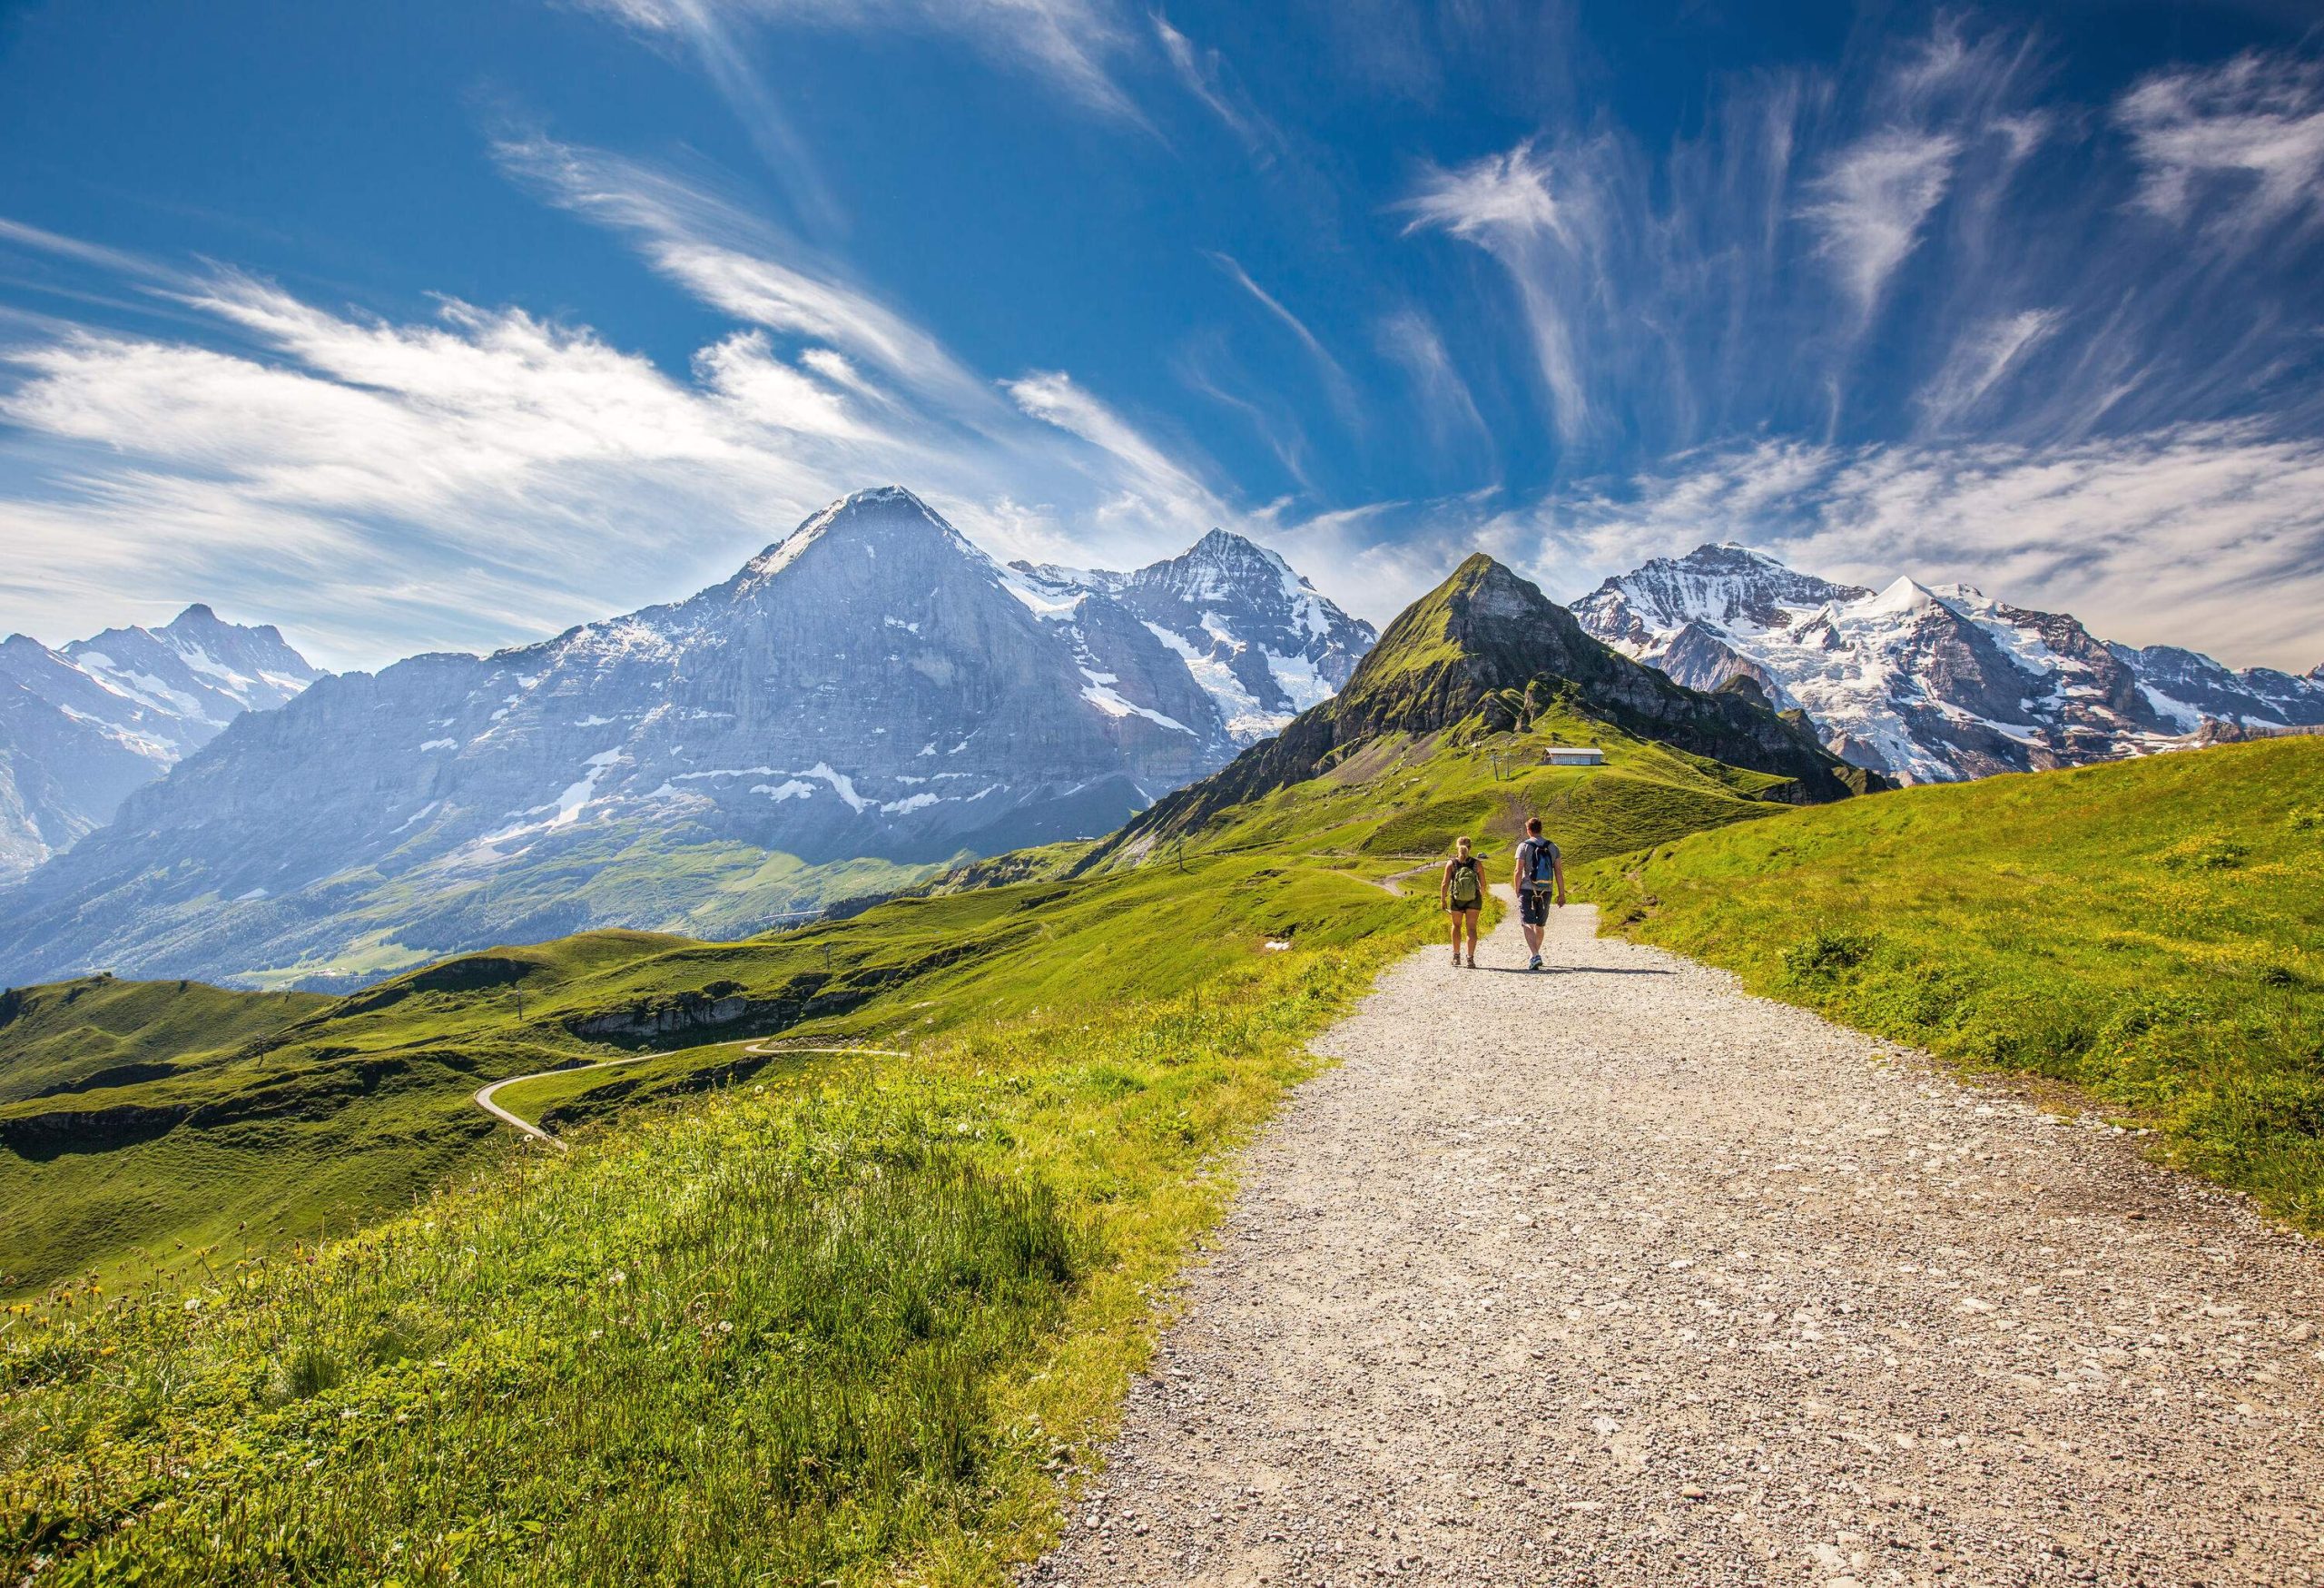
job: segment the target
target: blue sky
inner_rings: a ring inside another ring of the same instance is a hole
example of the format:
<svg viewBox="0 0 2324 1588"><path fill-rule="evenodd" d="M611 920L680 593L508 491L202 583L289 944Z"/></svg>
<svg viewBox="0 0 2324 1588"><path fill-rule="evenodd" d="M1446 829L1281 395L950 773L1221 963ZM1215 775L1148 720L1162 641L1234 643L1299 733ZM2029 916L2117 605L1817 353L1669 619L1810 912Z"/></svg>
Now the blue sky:
<svg viewBox="0 0 2324 1588"><path fill-rule="evenodd" d="M2065 3L2021 9L1296 0L1266 6L1100 0L44 0L0 11L0 623L54 641L204 598L341 666L514 642L711 583L835 494L906 483L997 554L1114 566L1178 550L1214 523L1266 540L1348 606L1380 618L1481 547L1569 597L1649 556L1736 538L1836 577L1962 579L2020 604L2073 610L2104 636L2303 670L2324 660L2324 37L2305 4Z"/></svg>

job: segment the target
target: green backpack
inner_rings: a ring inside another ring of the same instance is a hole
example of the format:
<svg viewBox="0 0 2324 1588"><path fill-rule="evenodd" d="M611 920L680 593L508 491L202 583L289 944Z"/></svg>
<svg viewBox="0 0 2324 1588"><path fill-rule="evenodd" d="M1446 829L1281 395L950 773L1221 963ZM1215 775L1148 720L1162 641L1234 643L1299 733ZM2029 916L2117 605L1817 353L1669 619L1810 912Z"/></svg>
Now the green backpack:
<svg viewBox="0 0 2324 1588"><path fill-rule="evenodd" d="M1478 875L1479 861L1473 857L1466 861L1455 860L1450 885L1450 897L1452 907L1464 910L1475 908L1481 903L1482 891Z"/></svg>

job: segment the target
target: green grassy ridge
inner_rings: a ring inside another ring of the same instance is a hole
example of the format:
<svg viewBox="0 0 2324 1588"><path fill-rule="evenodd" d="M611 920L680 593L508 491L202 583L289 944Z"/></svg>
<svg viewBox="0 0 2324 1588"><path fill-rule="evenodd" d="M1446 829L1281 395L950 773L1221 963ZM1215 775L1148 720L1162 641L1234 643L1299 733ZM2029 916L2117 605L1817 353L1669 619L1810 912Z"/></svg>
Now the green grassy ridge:
<svg viewBox="0 0 2324 1588"><path fill-rule="evenodd" d="M1785 808L1753 797L1783 779L1718 764L1630 736L1579 714L1546 708L1524 732L1490 730L1480 717L1439 733L1382 735L1317 777L1219 813L1157 847L1117 850L1100 863L1129 869L1177 855L1271 849L1323 855L1442 857L1456 835L1470 835L1482 847L1514 845L1528 814L1541 814L1568 854L1581 861L1640 849L1714 825L1763 818ZM1602 767L1551 767L1541 759L1553 745L1596 745L1607 756Z"/></svg>
<svg viewBox="0 0 2324 1588"><path fill-rule="evenodd" d="M1750 988L1961 1060L2068 1082L2107 1107L2157 1127L2171 1160L2242 1190L2310 1229L2324 1229L2324 742L2289 738L2055 772L1922 787L1701 834L1577 873L1576 890L1605 905L1607 927L1735 970Z"/></svg>
<svg viewBox="0 0 2324 1588"><path fill-rule="evenodd" d="M186 1063L197 1063L265 1038L329 1001L315 995L281 994L261 999L198 983L124 981L103 975L0 993L0 1103L139 1079Z"/></svg>
<svg viewBox="0 0 2324 1588"><path fill-rule="evenodd" d="M54 1292L0 1331L0 1558L19 1573L36 1552L57 1554L44 1581L105 1582L134 1563L151 1582L884 1582L905 1562L921 1581L989 1581L1047 1536L1059 1464L1103 1433L1147 1342L1152 1295L1227 1195L1223 1159L1309 1066L1302 1045L1433 921L1376 887L1336 877L1265 879L1255 864L1167 873L1175 900L1137 932L1142 980L1180 987L1170 998L1126 996L1130 961L1098 965L1085 997L1068 967L1029 966L1019 1016L925 1024L908 1064L801 1057L759 1081L584 1138L568 1156L524 1155L363 1234L287 1257L212 1260L188 1307L177 1284ZM1245 929L1305 919L1313 907L1346 918L1286 952L1254 951Z"/></svg>
<svg viewBox="0 0 2324 1588"><path fill-rule="evenodd" d="M672 1091L688 1090L679 1070L734 1064L734 1035L940 1031L965 1021L1013 1015L1049 1001L1127 1000L1222 970L1267 939L1344 942L1377 890L1329 868L1250 858L1190 893L1181 876L1125 874L1087 886L1034 883L892 902L855 917L740 942L706 943L663 933L610 931L458 957L317 1007L275 1033L229 1052L183 1056L160 1079L0 1105L0 1281L22 1294L71 1274L223 1242L235 1252L355 1227L399 1208L494 1147L500 1128L474 1108L469 1094L487 1081L648 1050L694 1048L700 1058L674 1065ZM202 990L186 998L281 1008L279 996ZM733 1007L724 1025L693 1024Z"/></svg>

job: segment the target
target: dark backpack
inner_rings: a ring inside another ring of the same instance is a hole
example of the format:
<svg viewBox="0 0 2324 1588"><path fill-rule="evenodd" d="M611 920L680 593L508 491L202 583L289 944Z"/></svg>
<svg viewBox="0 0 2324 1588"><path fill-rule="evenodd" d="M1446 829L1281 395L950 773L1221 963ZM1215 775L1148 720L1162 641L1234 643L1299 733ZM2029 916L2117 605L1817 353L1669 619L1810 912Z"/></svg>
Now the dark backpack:
<svg viewBox="0 0 2324 1588"><path fill-rule="evenodd" d="M1453 870L1450 883L1450 899L1453 907L1462 909L1474 908L1482 902L1482 889L1479 878L1479 861L1473 857L1466 860L1456 859L1452 863Z"/></svg>

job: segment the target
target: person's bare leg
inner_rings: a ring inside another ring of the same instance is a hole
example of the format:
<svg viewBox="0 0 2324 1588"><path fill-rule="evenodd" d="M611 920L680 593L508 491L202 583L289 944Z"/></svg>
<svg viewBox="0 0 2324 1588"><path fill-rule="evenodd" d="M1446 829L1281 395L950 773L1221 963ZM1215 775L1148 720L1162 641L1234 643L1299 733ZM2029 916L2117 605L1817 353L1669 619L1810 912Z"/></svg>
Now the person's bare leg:
<svg viewBox="0 0 2324 1588"><path fill-rule="evenodd" d="M1452 952L1454 962L1458 964L1461 953L1462 912L1457 911L1448 912Z"/></svg>
<svg viewBox="0 0 2324 1588"><path fill-rule="evenodd" d="M1468 963L1471 968L1474 967L1478 940L1481 912L1472 910L1466 913L1467 952Z"/></svg>

